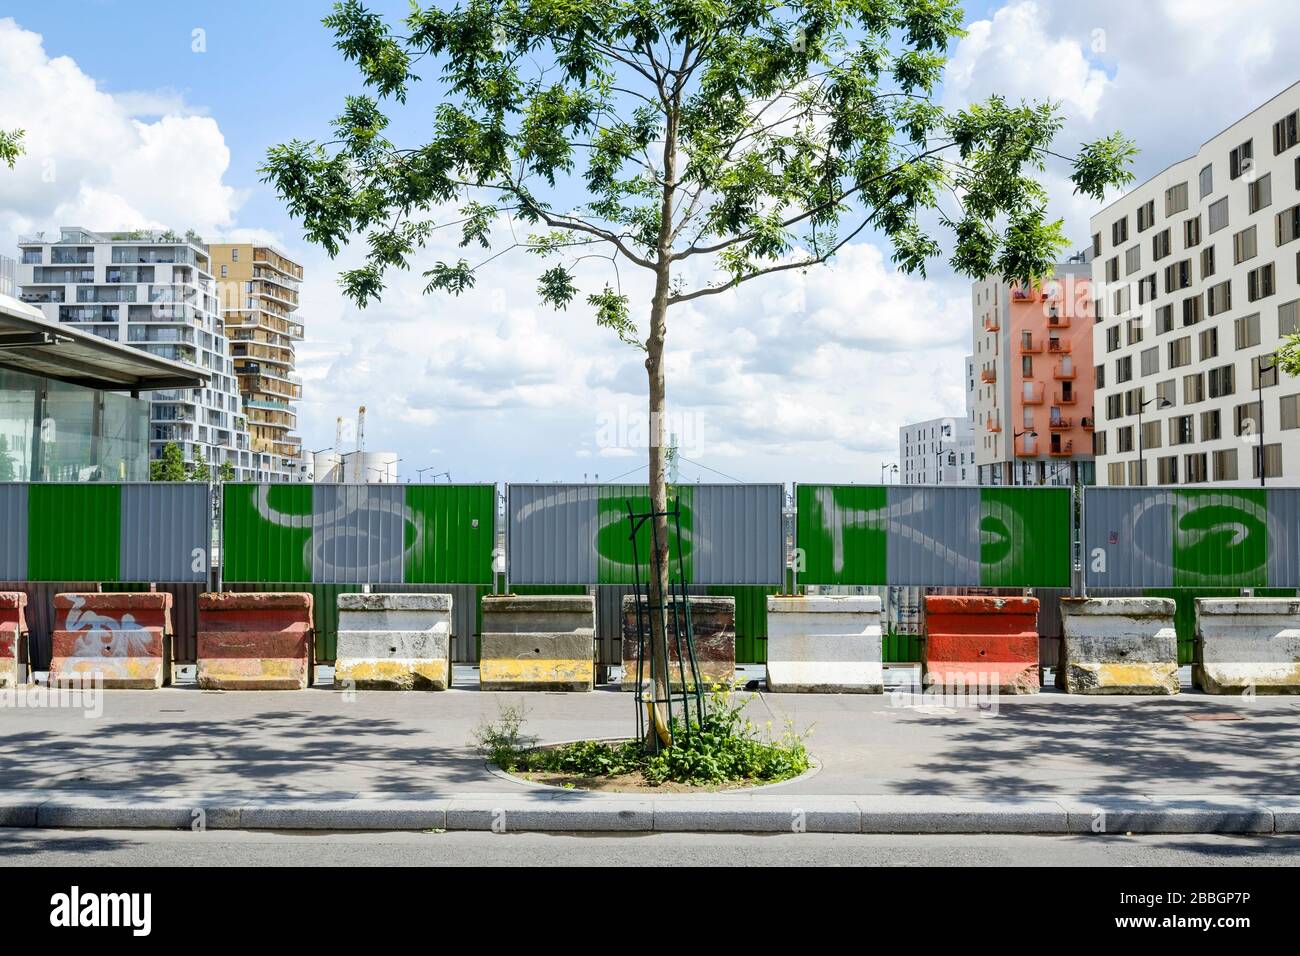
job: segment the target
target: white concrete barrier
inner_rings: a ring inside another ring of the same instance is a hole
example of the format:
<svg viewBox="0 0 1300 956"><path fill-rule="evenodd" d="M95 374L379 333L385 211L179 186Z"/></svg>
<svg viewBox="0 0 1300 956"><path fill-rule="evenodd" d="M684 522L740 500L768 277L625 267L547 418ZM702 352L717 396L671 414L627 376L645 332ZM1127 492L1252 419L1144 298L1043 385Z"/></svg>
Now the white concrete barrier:
<svg viewBox="0 0 1300 956"><path fill-rule="evenodd" d="M447 690L452 683L452 595L443 593L343 593L338 595L338 638L336 652L335 685L367 690Z"/></svg>
<svg viewBox="0 0 1300 956"><path fill-rule="evenodd" d="M776 596L767 597L768 650L767 679L768 691L776 693L881 693L883 689L881 599L877 596Z"/></svg>
<svg viewBox="0 0 1300 956"><path fill-rule="evenodd" d="M1177 639L1174 623L1175 601L1165 598L1120 597L1116 598L1065 598L1061 600L1062 632L1061 660L1058 669L1058 684L1070 693L1101 695L1148 695L1175 694L1179 692Z"/></svg>
<svg viewBox="0 0 1300 956"><path fill-rule="evenodd" d="M1262 693L1300 693L1300 600L1292 598L1205 598L1196 600L1196 627L1194 681L1201 689L1212 694L1227 694L1251 691Z"/></svg>

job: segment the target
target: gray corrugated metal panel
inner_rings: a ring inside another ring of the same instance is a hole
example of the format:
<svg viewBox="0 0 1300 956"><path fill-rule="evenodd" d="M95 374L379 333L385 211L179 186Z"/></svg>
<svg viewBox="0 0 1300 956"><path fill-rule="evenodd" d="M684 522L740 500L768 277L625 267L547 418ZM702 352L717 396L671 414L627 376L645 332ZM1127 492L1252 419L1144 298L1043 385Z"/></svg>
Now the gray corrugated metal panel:
<svg viewBox="0 0 1300 956"><path fill-rule="evenodd" d="M892 486L887 489L887 575L889 584L920 584L937 587L952 586L980 586L980 489L976 487L920 487Z"/></svg>
<svg viewBox="0 0 1300 956"><path fill-rule="evenodd" d="M408 523L404 486L399 484L318 484L313 487L311 554L313 583L393 584L402 582L406 530Z"/></svg>
<svg viewBox="0 0 1300 956"><path fill-rule="evenodd" d="M453 661L457 663L478 663L478 604L483 586L468 584L442 585L416 584L399 584L370 588L373 593L387 592L394 593L444 593L452 595L452 613Z"/></svg>
<svg viewBox="0 0 1300 956"><path fill-rule="evenodd" d="M1084 489L1083 524L1083 558L1086 585L1089 589L1105 587L1140 588L1174 586L1173 552L1173 527L1174 493L1167 489L1143 488L1105 488L1089 487Z"/></svg>
<svg viewBox="0 0 1300 956"><path fill-rule="evenodd" d="M784 548L782 517L784 487L778 484L760 485L697 485L694 494L694 532L693 583L717 585L781 585L784 566Z"/></svg>
<svg viewBox="0 0 1300 956"><path fill-rule="evenodd" d="M629 585L598 585L596 589L596 618L597 663L603 665L622 665L621 643L622 639L622 604L624 596L634 594L634 587Z"/></svg>
<svg viewBox="0 0 1300 956"><path fill-rule="evenodd" d="M1268 584L1272 587L1300 587L1300 489L1289 488L1285 489L1269 489L1267 495L1269 547L1267 572Z"/></svg>
<svg viewBox="0 0 1300 956"><path fill-rule="evenodd" d="M0 591L21 591L27 595L27 602L24 613L29 635L29 656L33 670L48 670L52 652L52 635L54 619L53 600L55 594L69 592L93 592L99 590L99 584L92 582L43 582L9 581L0 583Z"/></svg>
<svg viewBox="0 0 1300 956"><path fill-rule="evenodd" d="M509 581L521 584L595 584L597 577L596 544L599 485L527 484L508 484L507 489L507 553Z"/></svg>
<svg viewBox="0 0 1300 956"><path fill-rule="evenodd" d="M121 521L119 574L122 580L146 582L205 582L209 568L210 526L210 493L207 484L178 482L174 483L126 484L121 485Z"/></svg>
<svg viewBox="0 0 1300 956"><path fill-rule="evenodd" d="M26 579L28 568L28 514L27 485L15 483L0 484L0 578L20 581Z"/></svg>

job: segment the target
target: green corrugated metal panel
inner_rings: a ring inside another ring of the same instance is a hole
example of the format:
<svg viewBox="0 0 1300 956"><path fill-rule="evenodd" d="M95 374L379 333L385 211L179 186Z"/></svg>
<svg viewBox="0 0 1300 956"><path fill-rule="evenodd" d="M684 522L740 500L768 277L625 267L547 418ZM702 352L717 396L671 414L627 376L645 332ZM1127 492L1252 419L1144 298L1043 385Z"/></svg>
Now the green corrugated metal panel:
<svg viewBox="0 0 1300 956"><path fill-rule="evenodd" d="M900 633L891 629L882 634L882 663L918 663L921 659L921 639L920 635Z"/></svg>
<svg viewBox="0 0 1300 956"><path fill-rule="evenodd" d="M1143 590L1143 596L1169 598L1175 600L1175 627L1178 638L1179 666L1189 665L1194 662L1196 620L1195 615L1195 600L1201 598L1240 597L1241 588L1152 588ZM1295 589L1279 588L1255 588L1253 594L1258 597L1294 597L1297 593Z"/></svg>
<svg viewBox="0 0 1300 956"><path fill-rule="evenodd" d="M419 525L407 525L403 583L445 583L492 584L492 553L495 547L496 490L494 485L409 485L405 487L407 506Z"/></svg>
<svg viewBox="0 0 1300 956"><path fill-rule="evenodd" d="M515 585L511 587L511 592L518 595L587 595L587 587L583 585Z"/></svg>
<svg viewBox="0 0 1300 956"><path fill-rule="evenodd" d="M1265 587L1268 583L1268 559L1269 537L1267 522L1268 500L1266 488L1223 490L1178 490L1174 492L1175 505L1172 532L1173 584L1177 587L1189 587L1212 581L1234 587Z"/></svg>
<svg viewBox="0 0 1300 956"><path fill-rule="evenodd" d="M631 585L635 582L633 549L627 512L629 503L634 512L647 513L651 508L647 485L613 485L601 488L598 502L597 559L597 583ZM670 511L676 504L680 509L681 554L685 583L693 581L693 529L694 525L693 490L689 485L669 488L668 505ZM636 543L636 556L644 583L652 539L651 523L647 521L639 527ZM668 544L672 579L678 580L676 523L670 519Z"/></svg>
<svg viewBox="0 0 1300 956"><path fill-rule="evenodd" d="M28 493L28 578L33 581L78 580L114 580L120 575L121 489L118 484L71 483L67 484L32 484Z"/></svg>
<svg viewBox="0 0 1300 956"><path fill-rule="evenodd" d="M887 535L882 522L844 522L844 515L883 512L887 505L886 489L882 486L838 486L801 484L797 486L796 545L803 552L804 566L798 576L801 581L822 584L882 584L886 582L887 562Z"/></svg>
<svg viewBox="0 0 1300 956"><path fill-rule="evenodd" d="M706 592L712 596L729 596L735 598L735 659L737 664L758 664L766 662L767 644L767 596L780 592L778 587L751 586L710 586Z"/></svg>
<svg viewBox="0 0 1300 956"><path fill-rule="evenodd" d="M1070 488L1042 488L1026 489L981 487L980 543L981 587L1069 587L1072 519Z"/></svg>
<svg viewBox="0 0 1300 956"><path fill-rule="evenodd" d="M298 483L228 484L224 486L222 522L222 557L223 579L230 582L289 582L295 584L307 584L312 580L309 547L312 534L313 485Z"/></svg>

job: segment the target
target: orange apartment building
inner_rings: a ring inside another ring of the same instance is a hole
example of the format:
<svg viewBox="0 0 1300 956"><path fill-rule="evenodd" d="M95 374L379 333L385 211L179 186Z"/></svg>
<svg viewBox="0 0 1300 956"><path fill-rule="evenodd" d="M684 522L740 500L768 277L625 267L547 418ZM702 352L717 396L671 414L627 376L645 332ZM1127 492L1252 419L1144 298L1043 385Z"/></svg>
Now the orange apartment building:
<svg viewBox="0 0 1300 956"><path fill-rule="evenodd" d="M974 432L977 481L982 485L1093 484L1094 373L1092 353L1093 327L1090 266L1082 256L1056 267L1054 277L1029 290L991 278L972 285L974 361L977 373L974 391Z"/></svg>

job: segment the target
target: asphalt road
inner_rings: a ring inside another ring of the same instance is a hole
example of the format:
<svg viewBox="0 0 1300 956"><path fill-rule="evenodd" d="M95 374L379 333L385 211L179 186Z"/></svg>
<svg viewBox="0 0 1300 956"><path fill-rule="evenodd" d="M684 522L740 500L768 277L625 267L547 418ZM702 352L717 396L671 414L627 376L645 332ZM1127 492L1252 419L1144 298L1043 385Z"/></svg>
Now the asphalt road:
<svg viewBox="0 0 1300 956"><path fill-rule="evenodd" d="M1296 865L1300 858L1300 836L1137 836L1133 837L854 835L810 834L738 835L680 834L610 835L496 834L471 832L302 834L237 831L76 831L0 829L0 866L89 866L112 865L161 866L550 866L559 865L642 866L714 865L857 866L1187 866Z"/></svg>

